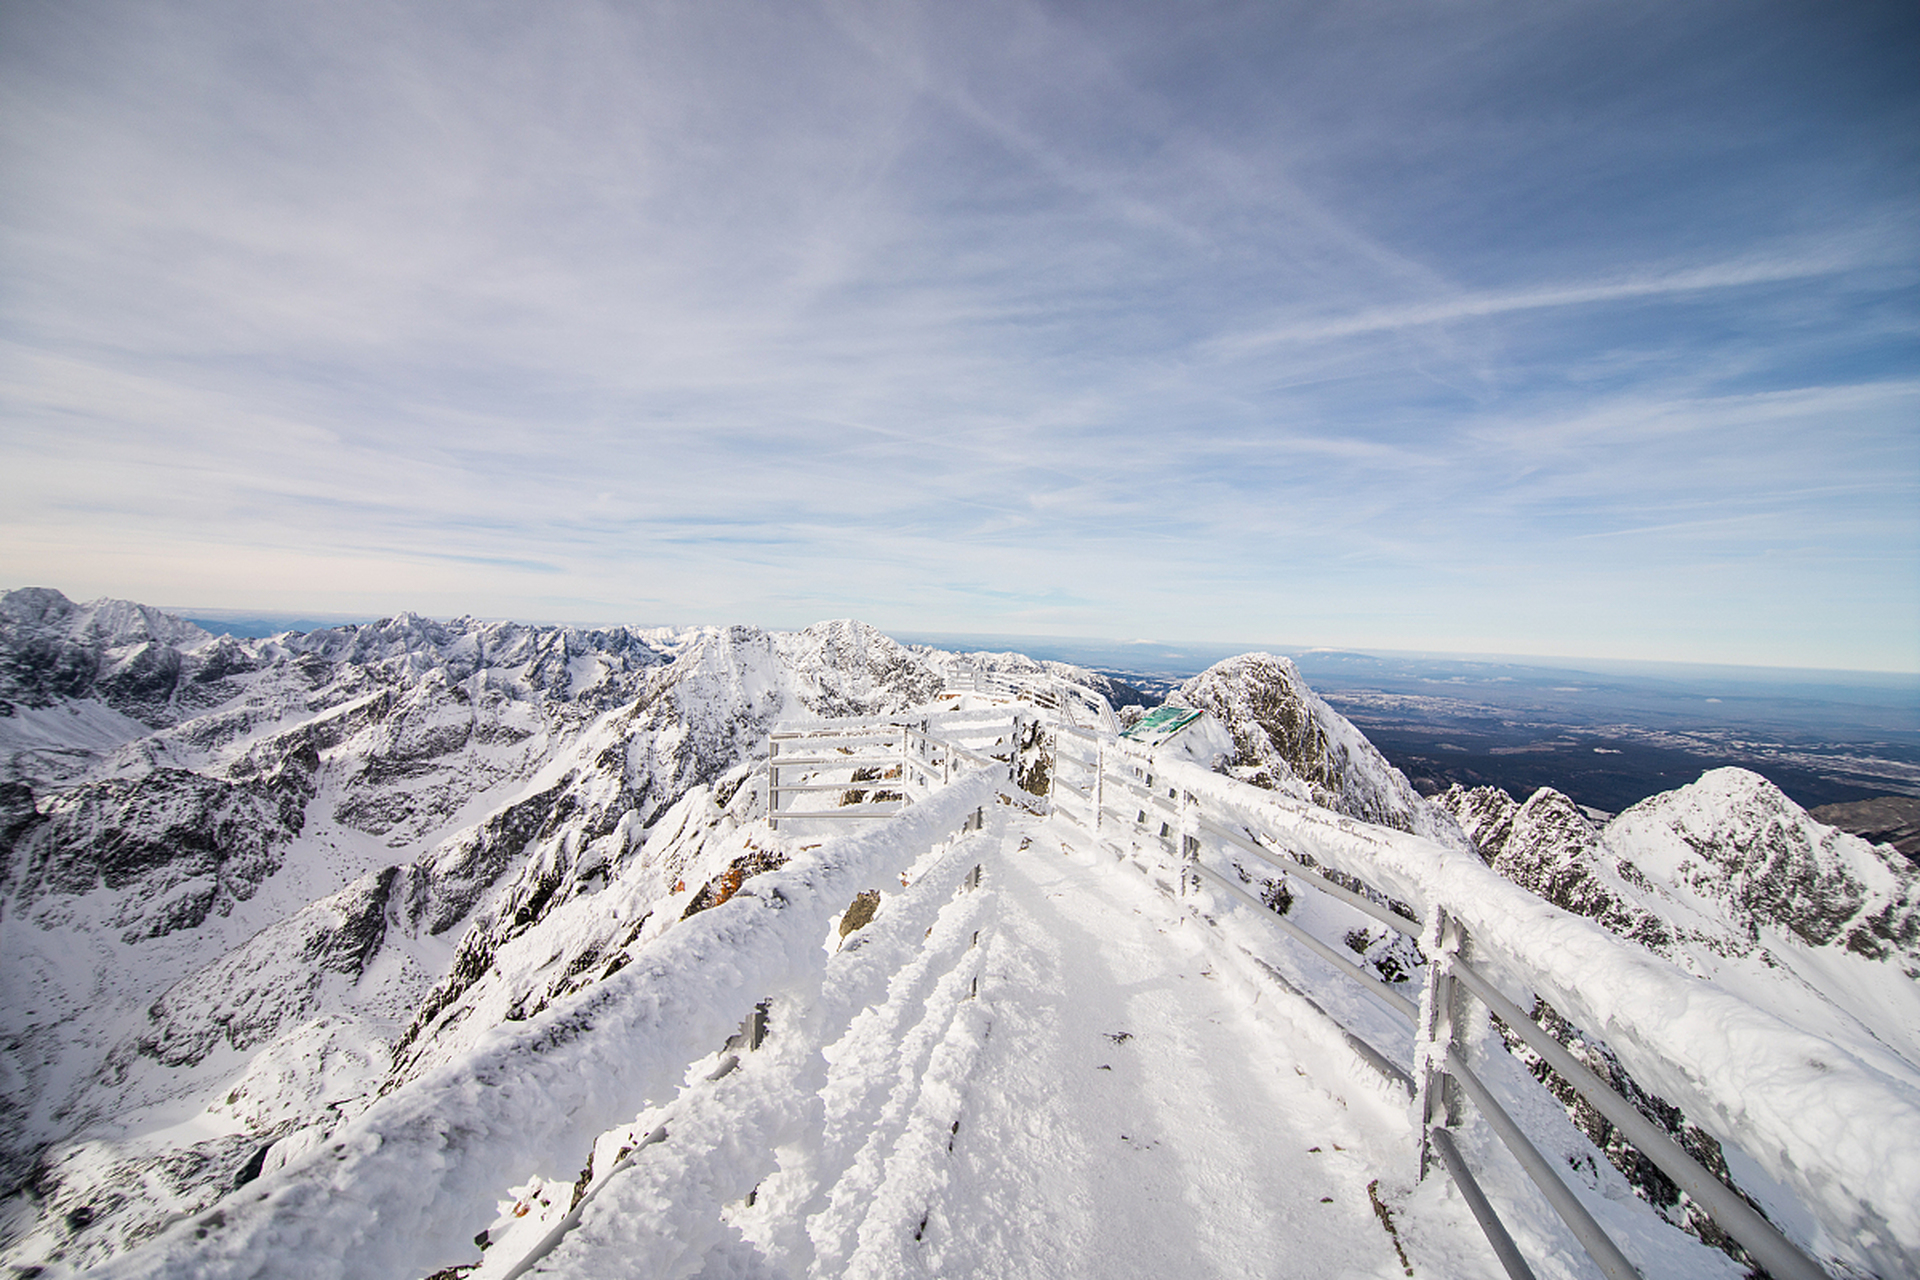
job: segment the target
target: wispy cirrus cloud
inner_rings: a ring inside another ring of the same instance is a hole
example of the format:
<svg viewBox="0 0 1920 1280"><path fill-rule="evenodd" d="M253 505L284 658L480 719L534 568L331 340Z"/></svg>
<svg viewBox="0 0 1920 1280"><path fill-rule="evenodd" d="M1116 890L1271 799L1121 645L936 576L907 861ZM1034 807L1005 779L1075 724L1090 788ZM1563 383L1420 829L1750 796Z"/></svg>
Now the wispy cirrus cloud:
<svg viewBox="0 0 1920 1280"><path fill-rule="evenodd" d="M1920 109L1876 16L1816 21L1790 7L1418 11L1386 6L1067 6L1024 0L973 6L557 3L534 13L172 0L139 8L29 0L0 15L1 457L11 486L0 523L11 576L72 590L214 605L792 624L852 612L901 629L1141 634L1242 640L1870 665L1919 665L1920 590L1894 570L1920 549L1912 426L1915 219L1905 200Z"/></svg>
<svg viewBox="0 0 1920 1280"><path fill-rule="evenodd" d="M1585 283L1535 285L1519 290L1459 292L1427 301L1371 308L1355 313L1294 321L1259 330L1219 337L1207 345L1224 356L1242 356L1276 345L1322 341L1505 316L1532 311L1654 299L1816 279L1877 264L1856 257L1818 256L1803 258L1736 261Z"/></svg>

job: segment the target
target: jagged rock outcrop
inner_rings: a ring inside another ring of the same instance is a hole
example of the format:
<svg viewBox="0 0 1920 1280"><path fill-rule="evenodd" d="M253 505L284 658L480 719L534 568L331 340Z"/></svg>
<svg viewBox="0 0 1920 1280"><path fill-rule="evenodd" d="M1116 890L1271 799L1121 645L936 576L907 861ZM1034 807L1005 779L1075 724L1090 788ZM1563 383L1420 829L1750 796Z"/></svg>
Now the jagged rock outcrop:
<svg viewBox="0 0 1920 1280"><path fill-rule="evenodd" d="M9 854L8 895L44 929L70 920L69 900L103 889L118 896L107 921L131 942L201 925L213 912L227 913L279 867L287 845L302 825L305 786L274 784L286 775L236 785L183 769L162 768L135 778L107 778L49 797L32 822L21 824Z"/></svg>
<svg viewBox="0 0 1920 1280"><path fill-rule="evenodd" d="M1890 960L1920 977L1920 871L1887 846L1877 846L1819 822L1763 777L1742 768L1712 769L1694 784L1647 799L1596 830L1567 797L1545 787L1521 804L1494 788L1451 788L1435 800L1456 817L1479 851L1498 871L1555 902L1665 954L1684 936L1720 954L1745 954L1773 936L1811 948L1837 947L1870 960Z"/></svg>
<svg viewBox="0 0 1920 1280"><path fill-rule="evenodd" d="M1667 954L1673 943L1672 929L1658 916L1631 899L1626 889L1636 881L1646 890L1645 881L1629 861L1608 859L1600 847L1600 834L1571 799L1551 788L1542 788L1521 804L1496 787L1465 789L1456 784L1434 801L1454 815L1482 857L1504 876L1568 911L1591 918L1655 951Z"/></svg>
<svg viewBox="0 0 1920 1280"><path fill-rule="evenodd" d="M156 728L174 718L175 695L183 683L204 675L206 662L186 663L182 653L205 645L212 638L198 626L146 606L109 599L78 606L51 588L25 588L0 595L0 702L44 709L59 701L97 698L118 711Z"/></svg>
<svg viewBox="0 0 1920 1280"><path fill-rule="evenodd" d="M1167 702L1208 712L1228 730L1238 750L1230 769L1236 776L1260 786L1294 793L1312 802L1362 820L1421 834L1454 846L1463 841L1451 817L1420 800L1409 783L1354 726L1312 691L1289 659L1265 653L1251 653L1222 661L1183 684Z"/></svg>

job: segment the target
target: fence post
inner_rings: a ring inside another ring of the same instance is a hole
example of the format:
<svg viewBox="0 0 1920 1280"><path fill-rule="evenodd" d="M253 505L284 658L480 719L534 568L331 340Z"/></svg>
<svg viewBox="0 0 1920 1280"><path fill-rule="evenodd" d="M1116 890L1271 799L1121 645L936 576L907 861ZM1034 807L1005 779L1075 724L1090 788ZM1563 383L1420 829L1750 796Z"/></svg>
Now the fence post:
<svg viewBox="0 0 1920 1280"><path fill-rule="evenodd" d="M1450 1049L1466 1057L1466 994L1451 971L1454 956L1464 956L1470 943L1464 927L1441 906L1436 904L1421 943L1428 949L1428 971L1422 1000L1420 1033L1416 1048L1417 1105L1420 1117L1419 1177L1424 1180L1432 1164L1430 1132L1437 1123L1452 1129L1461 1123L1463 1112L1459 1087L1444 1066Z"/></svg>
<svg viewBox="0 0 1920 1280"><path fill-rule="evenodd" d="M768 779L768 823L770 831L777 831L777 807L779 767L775 762L779 749L779 742L769 734Z"/></svg>
<svg viewBox="0 0 1920 1280"><path fill-rule="evenodd" d="M1198 867L1200 854L1200 840L1193 814L1194 797L1184 789L1179 788L1180 858L1178 869L1181 897L1187 896L1190 888L1198 890Z"/></svg>
<svg viewBox="0 0 1920 1280"><path fill-rule="evenodd" d="M1102 827L1104 816L1104 784L1106 769L1106 747L1104 742L1096 741L1095 773L1093 781L1094 821L1094 829L1096 838Z"/></svg>

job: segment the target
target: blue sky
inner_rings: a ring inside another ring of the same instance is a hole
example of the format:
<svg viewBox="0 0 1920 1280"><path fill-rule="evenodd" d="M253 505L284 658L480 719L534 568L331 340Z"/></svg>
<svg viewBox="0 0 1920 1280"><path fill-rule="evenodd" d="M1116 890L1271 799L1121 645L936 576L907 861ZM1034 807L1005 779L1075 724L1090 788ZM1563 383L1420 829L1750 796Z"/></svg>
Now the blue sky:
<svg viewBox="0 0 1920 1280"><path fill-rule="evenodd" d="M900 631L1017 633L1920 671L1920 17L1911 4L1621 3L1072 4L976 3L119 4L15 0L0 11L0 581L179 606L374 614L405 610L572 621L801 623L848 614Z"/></svg>

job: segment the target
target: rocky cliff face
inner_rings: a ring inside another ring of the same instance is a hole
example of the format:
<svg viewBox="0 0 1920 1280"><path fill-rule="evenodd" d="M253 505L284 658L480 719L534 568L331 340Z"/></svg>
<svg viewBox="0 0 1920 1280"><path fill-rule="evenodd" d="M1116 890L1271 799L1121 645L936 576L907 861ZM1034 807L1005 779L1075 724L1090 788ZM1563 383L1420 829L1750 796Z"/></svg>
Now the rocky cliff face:
<svg viewBox="0 0 1920 1280"><path fill-rule="evenodd" d="M1593 919L1655 951L1670 955L1674 936L1664 919L1637 901L1633 889L1646 883L1630 862L1609 858L1600 847L1600 835L1574 802L1559 792L1545 787L1520 804L1496 787L1464 789L1456 785L1436 801L1454 814L1482 857L1503 875L1565 909Z"/></svg>
<svg viewBox="0 0 1920 1280"><path fill-rule="evenodd" d="M0 596L0 716L12 715L17 708L48 709L62 702L95 696L149 727L158 727L181 715L181 706L204 702L205 687L223 678L216 652L189 664L184 653L202 650L212 638L198 626L145 606L110 599L78 606L50 588L26 588Z"/></svg>
<svg viewBox="0 0 1920 1280"><path fill-rule="evenodd" d="M1230 770L1244 780L1269 789L1280 790L1359 819L1423 835L1454 846L1463 842L1452 816L1422 801L1402 774L1384 759L1362 733L1309 688L1290 659L1256 652L1223 661L1183 684L1167 702L1209 712L1229 731L1237 749Z"/></svg>

